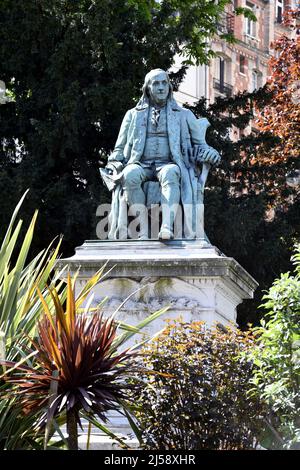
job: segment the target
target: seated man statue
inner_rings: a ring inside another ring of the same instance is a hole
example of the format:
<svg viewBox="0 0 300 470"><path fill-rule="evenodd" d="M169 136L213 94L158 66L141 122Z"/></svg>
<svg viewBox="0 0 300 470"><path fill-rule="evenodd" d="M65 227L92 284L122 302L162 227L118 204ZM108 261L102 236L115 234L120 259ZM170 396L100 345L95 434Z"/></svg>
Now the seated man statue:
<svg viewBox="0 0 300 470"><path fill-rule="evenodd" d="M205 181L201 181L199 164L207 163L206 172L210 165L219 164L220 156L216 150L206 144L203 131L198 120L190 110L180 107L173 98L172 87L167 72L160 69L156 69L149 72L145 78L142 97L135 108L128 111L123 120L114 150L109 157L106 169L101 171L102 178L113 192L112 210L110 216L111 228L109 238L128 238L120 235L120 218L118 213L121 209L121 200L125 201L129 209L134 206L140 208L139 212L140 232L139 238L148 239L148 213L146 205L146 195L143 188L145 182L155 180L159 183L161 195L162 221L158 237L162 240L171 240L174 236L174 221L178 205L182 204L185 223L184 238L195 238L195 213L194 209L199 197L199 180L202 185L202 192ZM108 181L113 181L113 185L108 185Z"/></svg>

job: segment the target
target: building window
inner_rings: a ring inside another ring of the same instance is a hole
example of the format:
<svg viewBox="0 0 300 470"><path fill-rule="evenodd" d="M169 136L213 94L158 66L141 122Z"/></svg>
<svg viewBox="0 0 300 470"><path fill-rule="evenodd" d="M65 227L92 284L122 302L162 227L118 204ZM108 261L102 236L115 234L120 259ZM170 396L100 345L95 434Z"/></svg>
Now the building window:
<svg viewBox="0 0 300 470"><path fill-rule="evenodd" d="M252 71L252 89L251 91L257 90L258 88L258 73L256 71Z"/></svg>
<svg viewBox="0 0 300 470"><path fill-rule="evenodd" d="M249 83L249 91L252 92L262 87L263 81L263 75L260 71L256 70L252 70L251 77L251 79Z"/></svg>
<svg viewBox="0 0 300 470"><path fill-rule="evenodd" d="M232 94L232 86L226 82L229 78L230 80L231 72L231 64L230 60L227 60L221 57L220 57L216 59L215 66L215 77L217 77L213 79L213 88L222 94L227 96L231 96Z"/></svg>
<svg viewBox="0 0 300 470"><path fill-rule="evenodd" d="M219 58L219 80L222 87L223 87L225 80L225 60L221 58Z"/></svg>
<svg viewBox="0 0 300 470"><path fill-rule="evenodd" d="M253 37L257 36L256 35L256 26L254 21L253 21L249 18L245 18L245 33L250 36ZM255 6L255 5L247 1L246 2L246 8L250 9L254 14Z"/></svg>
<svg viewBox="0 0 300 470"><path fill-rule="evenodd" d="M276 0L276 22L278 23L282 23L283 19L284 3L284 1L282 0Z"/></svg>
<svg viewBox="0 0 300 470"><path fill-rule="evenodd" d="M246 60L245 56L241 55L240 54L239 63L239 69L240 73L246 74L245 73Z"/></svg>

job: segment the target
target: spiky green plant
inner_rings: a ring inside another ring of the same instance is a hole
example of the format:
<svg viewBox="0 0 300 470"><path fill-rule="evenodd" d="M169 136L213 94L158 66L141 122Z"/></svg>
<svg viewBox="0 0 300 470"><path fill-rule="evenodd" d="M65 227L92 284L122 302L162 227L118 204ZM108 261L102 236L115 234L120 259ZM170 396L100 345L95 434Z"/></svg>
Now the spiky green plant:
<svg viewBox="0 0 300 470"><path fill-rule="evenodd" d="M83 409L88 419L112 437L116 437L102 424L93 419L95 414L105 422L106 410L121 407L130 421L130 412L126 408L127 383L125 378L129 376L129 361L132 351L118 352L127 340L150 322L166 311L166 309L156 312L134 327L117 322L112 318L105 320L99 313L89 317L85 314L92 311L89 302L83 310L82 305L103 274L105 266L87 283L75 300L74 287L76 276L68 281L68 289L61 279L63 273L54 271L60 245L60 240L51 254L49 247L28 263L27 259L33 236L37 213L35 213L14 263L12 259L23 221L16 222L19 209L27 193L25 193L15 210L0 249L0 330L1 334L0 397L0 448L10 449L21 448L40 448L43 443L43 435L40 431L40 426L46 421L46 439L50 438L49 425L52 416L61 416L61 425L65 422L67 411L69 435L74 437L69 446L76 446L77 427L79 420L79 410ZM55 388L57 396L51 397ZM125 330L117 333L118 328ZM97 392L93 397L94 387ZM13 371L8 370L13 365ZM58 387L53 387L56 381ZM49 277L51 281L48 287Z"/></svg>
<svg viewBox="0 0 300 470"><path fill-rule="evenodd" d="M11 361L2 362L8 368L12 368L5 375L7 381L15 386L14 391L17 403L22 406L25 413L40 417L36 425L41 428L49 421L65 412L68 436L68 449L78 449L78 423L80 426L80 411L88 418L98 417L104 424L107 420L107 412L111 410L129 409L132 386L129 382L130 377L137 372L137 365L132 360L137 346L120 352L120 346L135 332L161 314L165 309L153 314L138 326L120 335L117 334L119 324L115 321L113 316L105 319L101 313L80 313L81 306L93 287L98 283L102 273L102 270L90 280L88 285L75 299L74 282L68 274L66 308L64 306L55 287L49 288L52 304L47 303L38 288L38 294L44 307L44 314L38 324L38 338L31 341L31 347L26 350L27 357L32 356L32 365L22 364L17 365ZM50 387L52 382L57 382L57 389L55 398L49 403L49 395ZM55 315L51 314L54 308Z"/></svg>
<svg viewBox="0 0 300 470"><path fill-rule="evenodd" d="M40 290L44 290L55 265L60 248L61 240L54 249L51 253L51 245L46 249L41 252L32 260L29 263L27 259L32 242L36 220L38 214L36 210L28 229L24 237L14 263L13 260L16 253L16 246L19 239L23 221L19 220L16 224L16 219L20 208L28 191L26 191L17 206L13 214L8 228L3 240L0 250L0 330L4 334L6 354L7 358L12 358L17 351L16 346L20 338L25 339L24 332L28 334L33 334L36 327L36 320L39 316L42 310L42 306L36 290L36 285ZM56 284L61 274L58 271L52 280L52 284Z"/></svg>
<svg viewBox="0 0 300 470"><path fill-rule="evenodd" d="M54 269L60 246L60 240L52 250L52 245L38 254L33 260L28 261L28 255L32 242L37 215L36 211L22 240L21 238L22 220L17 220L20 208L28 192L27 190L15 209L0 248L0 314L1 352L2 359L18 361L24 356L24 349L28 343L28 337L35 334L38 319L43 311L42 303L37 293L36 286L43 292L47 283L59 285L60 272L55 273ZM26 448L32 437L32 420L23 416L21 410L15 404L14 398L8 394L9 386L0 379L0 448ZM65 290L61 284L61 299L65 297ZM16 253L17 244L19 248ZM51 275L51 282L48 280ZM46 297L46 302L50 300ZM3 398L8 395L8 399ZM2 371L0 366L0 375Z"/></svg>

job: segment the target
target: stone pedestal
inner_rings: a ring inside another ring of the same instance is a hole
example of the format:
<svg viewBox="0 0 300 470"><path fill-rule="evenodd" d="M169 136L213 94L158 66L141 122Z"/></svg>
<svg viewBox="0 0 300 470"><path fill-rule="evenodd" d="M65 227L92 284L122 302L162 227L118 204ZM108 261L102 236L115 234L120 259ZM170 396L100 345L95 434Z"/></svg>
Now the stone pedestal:
<svg viewBox="0 0 300 470"><path fill-rule="evenodd" d="M74 256L59 262L60 267L68 264L71 273L80 270L76 289L81 289L85 283L103 264L107 262L106 271L111 270L97 286L94 291L94 305L105 297L109 297L103 309L108 314L114 312L127 297L129 298L115 317L133 326L152 313L169 304L169 310L144 330L151 335L161 330L165 325L164 319L182 317L185 321L204 320L210 327L215 321L224 325L232 324L236 325L236 308L243 300L252 298L258 283L233 259L224 255L215 247L200 238L195 240L175 240L164 242L158 240L86 241L81 247L77 248ZM118 417L113 424L114 431L125 433L126 423L121 423Z"/></svg>
<svg viewBox="0 0 300 470"><path fill-rule="evenodd" d="M164 242L156 240L96 241L86 241L81 247L77 248L74 256L60 261L60 265L68 264L71 272L75 272L79 268L78 288L82 287L87 280L107 261L107 270L111 270L95 289L95 304L107 296L108 298L104 308L105 312L113 312L127 297L131 295L120 311L120 316L130 323L135 324L147 315L167 305L171 307L163 317L150 326L151 332L157 332L164 323L162 319L182 316L186 321L203 320L210 326L214 322L219 322L225 325L231 323L236 324L236 308L243 300L252 298L258 283L233 259L224 255L215 247L202 240L175 240Z"/></svg>

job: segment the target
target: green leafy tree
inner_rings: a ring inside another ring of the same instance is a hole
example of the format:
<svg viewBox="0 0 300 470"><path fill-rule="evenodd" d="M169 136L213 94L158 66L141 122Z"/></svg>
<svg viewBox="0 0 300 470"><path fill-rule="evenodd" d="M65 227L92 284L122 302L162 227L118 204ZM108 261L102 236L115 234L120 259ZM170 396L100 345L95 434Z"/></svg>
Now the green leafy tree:
<svg viewBox="0 0 300 470"><path fill-rule="evenodd" d="M252 381L254 385L253 394L260 396L269 404L269 412L265 422L265 438L261 443L268 448L300 448L300 327L300 246L298 246L297 252L292 258L295 264L295 272L292 274L288 272L281 275L273 284L269 291L263 298L264 302L262 306L265 311L265 318L261 322L261 326L254 330L257 336L258 345L252 351L249 357L253 360L255 367Z"/></svg>
<svg viewBox="0 0 300 470"><path fill-rule="evenodd" d="M207 40L218 32L217 24L229 0L210 2L203 0L125 0L53 0L17 2L13 0L1 0L0 5L0 80L4 81L13 100L0 106L0 192L2 203L0 221L1 227L8 223L10 212L26 188L32 188L30 203L26 208L26 217L37 207L40 211L35 244L37 250L59 233L64 233L63 253L68 254L86 238L94 237L96 222L96 208L99 203L109 201L109 196L100 181L99 168L113 147L124 112L133 106L139 96L145 73L156 67L167 69L171 66L175 54L185 52L186 62L206 62L213 55L207 46ZM231 36L224 35L224 39L232 40ZM183 76L181 70L175 80Z"/></svg>

